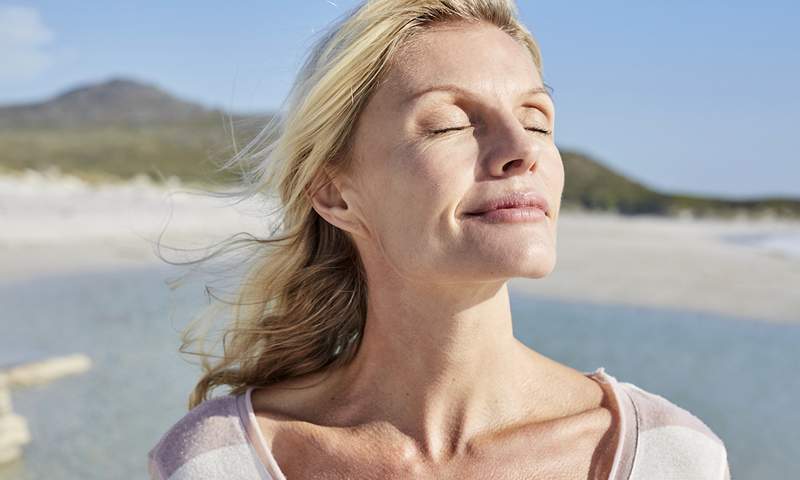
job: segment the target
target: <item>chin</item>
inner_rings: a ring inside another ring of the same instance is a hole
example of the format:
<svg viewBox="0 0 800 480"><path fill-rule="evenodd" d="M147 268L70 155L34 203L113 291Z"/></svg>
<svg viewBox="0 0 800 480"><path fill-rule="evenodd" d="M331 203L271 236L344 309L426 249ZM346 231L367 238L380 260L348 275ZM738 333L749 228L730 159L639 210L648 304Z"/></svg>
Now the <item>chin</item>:
<svg viewBox="0 0 800 480"><path fill-rule="evenodd" d="M519 261L516 266L517 273L517 277L536 279L546 277L552 273L556 264L556 251L553 249L546 252L538 252L529 256L523 261Z"/></svg>
<svg viewBox="0 0 800 480"><path fill-rule="evenodd" d="M487 270L506 278L524 278L537 279L545 277L551 274L555 267L556 261L556 256L554 252L543 253L543 252L526 256L524 255L513 257L506 257L497 260L486 266Z"/></svg>
<svg viewBox="0 0 800 480"><path fill-rule="evenodd" d="M519 278L538 279L544 278L551 274L553 270L552 268L548 269L540 269L533 271L527 271L515 276Z"/></svg>

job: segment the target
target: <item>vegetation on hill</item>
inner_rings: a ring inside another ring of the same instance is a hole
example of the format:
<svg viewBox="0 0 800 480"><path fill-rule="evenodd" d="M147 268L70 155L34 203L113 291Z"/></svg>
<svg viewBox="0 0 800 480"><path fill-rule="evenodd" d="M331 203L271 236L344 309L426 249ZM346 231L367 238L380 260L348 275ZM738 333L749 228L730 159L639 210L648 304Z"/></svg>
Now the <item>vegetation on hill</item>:
<svg viewBox="0 0 800 480"><path fill-rule="evenodd" d="M591 210L618 211L625 214L636 214L640 213L663 214L668 213L669 196L651 190L641 184L620 175L584 154L572 151L561 149L565 173L565 184L562 202L566 205L577 206Z"/></svg>
<svg viewBox="0 0 800 480"><path fill-rule="evenodd" d="M217 165L233 154L232 139L227 133L222 118L215 121L210 119L202 122L163 124L138 127L107 126L62 128L53 129L35 128L0 130L0 164L11 170L33 169L42 170L55 166L62 172L81 176L130 178L142 172L158 182L169 176L176 176L188 182L225 182L237 180L231 172L217 172ZM243 132L237 132L237 136L244 137Z"/></svg>
<svg viewBox="0 0 800 480"><path fill-rule="evenodd" d="M726 199L693 195L659 192L614 172L589 156L578 152L561 149L565 172L565 185L562 202L565 207L576 207L591 210L609 211L632 215L637 214L672 215L690 214L695 217L732 217L741 215L754 217L769 216L795 218L800 218L800 199L790 198Z"/></svg>
<svg viewBox="0 0 800 480"><path fill-rule="evenodd" d="M47 101L34 104L0 107L0 172L28 169L43 170L55 166L62 172L86 177L127 179L143 173L158 181L174 176L191 183L223 183L237 181L237 176L231 172L219 172L217 167L235 153L234 145L244 146L270 118L270 114L251 116L230 114L178 99L154 86L118 77L102 83L75 88ZM562 207L636 214L672 215L690 213L695 216L769 215L800 218L800 199L778 198L739 200L712 198L659 192L615 172L585 154L561 148L566 177Z"/></svg>

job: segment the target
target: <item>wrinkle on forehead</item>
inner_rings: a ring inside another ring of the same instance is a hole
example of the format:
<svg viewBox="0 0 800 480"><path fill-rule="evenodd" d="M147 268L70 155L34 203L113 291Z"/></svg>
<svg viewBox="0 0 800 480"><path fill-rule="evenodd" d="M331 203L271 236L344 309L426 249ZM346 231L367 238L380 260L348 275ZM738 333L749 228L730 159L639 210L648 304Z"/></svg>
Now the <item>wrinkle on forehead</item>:
<svg viewBox="0 0 800 480"><path fill-rule="evenodd" d="M383 82L387 87L402 95L411 93L414 86L415 80L419 78L419 72L424 62L410 61L408 59L415 59L430 55L430 47L433 40L430 33L442 31L455 31L479 27L496 27L492 24L485 22L478 22L458 19L438 22L423 28L403 43L399 47L394 53L388 65L388 74Z"/></svg>
<svg viewBox="0 0 800 480"><path fill-rule="evenodd" d="M447 51L437 47L437 38L432 33L444 31L466 31L465 34L487 29L495 29L498 34L504 36L525 54L529 61L533 78L538 78L538 70L527 48L517 40L493 24L486 22L473 22L458 20L438 23L426 28L402 44L391 58L387 74L379 86L379 89L384 89L395 98L407 98L417 91L440 82L447 83L450 79L439 76L439 69L431 68L431 65L449 65L451 70L462 72L471 66L454 64ZM486 61L500 60L502 54L508 58L519 53L500 48L501 52L492 52L492 58ZM515 58L512 63L520 64ZM454 36L450 35L450 41Z"/></svg>

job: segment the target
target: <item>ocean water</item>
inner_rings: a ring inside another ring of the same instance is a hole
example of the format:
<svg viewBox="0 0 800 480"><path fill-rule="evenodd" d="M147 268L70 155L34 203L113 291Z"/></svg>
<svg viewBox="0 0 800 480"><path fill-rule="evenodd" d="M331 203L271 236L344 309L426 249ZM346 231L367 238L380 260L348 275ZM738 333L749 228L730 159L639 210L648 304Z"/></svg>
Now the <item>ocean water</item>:
<svg viewBox="0 0 800 480"><path fill-rule="evenodd" d="M186 398L199 370L177 353L179 329L207 301L201 284L190 284L171 294L163 280L177 275L174 267L79 274L0 286L0 351L34 355L56 355L84 352L94 361L92 371L12 393L15 411L27 417L33 440L27 447L23 458L0 468L0 480L57 479L146 479L146 452L172 424L184 414ZM740 480L800 478L800 421L798 368L800 364L800 326L782 326L684 311L575 303L520 296L511 287L515 335L535 350L584 372L603 366L610 375L662 396L697 415L723 439L729 452L733 478Z"/></svg>
<svg viewBox="0 0 800 480"><path fill-rule="evenodd" d="M800 230L790 231L763 232L755 233L742 233L725 235L720 237L721 240L762 250L768 253L789 257L800 258Z"/></svg>

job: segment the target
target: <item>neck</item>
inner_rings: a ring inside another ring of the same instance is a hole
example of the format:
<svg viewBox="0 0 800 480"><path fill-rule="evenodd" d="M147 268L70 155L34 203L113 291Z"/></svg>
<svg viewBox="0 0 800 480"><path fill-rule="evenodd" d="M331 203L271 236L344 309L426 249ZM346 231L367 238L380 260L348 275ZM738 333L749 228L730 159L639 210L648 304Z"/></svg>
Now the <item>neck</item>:
<svg viewBox="0 0 800 480"><path fill-rule="evenodd" d="M464 451L470 440L500 424L518 421L523 417L554 415L555 405L546 405L544 393L539 403L531 389L543 391L545 368L553 368L554 363L528 349L514 338L507 286L504 281L501 285L461 286L447 291L427 285L423 289L399 285L370 286L366 324L358 352L352 362L335 373L334 387L327 396L331 421L339 424L358 425L377 423L391 428L421 455L433 460L452 456Z"/></svg>

